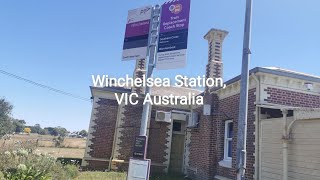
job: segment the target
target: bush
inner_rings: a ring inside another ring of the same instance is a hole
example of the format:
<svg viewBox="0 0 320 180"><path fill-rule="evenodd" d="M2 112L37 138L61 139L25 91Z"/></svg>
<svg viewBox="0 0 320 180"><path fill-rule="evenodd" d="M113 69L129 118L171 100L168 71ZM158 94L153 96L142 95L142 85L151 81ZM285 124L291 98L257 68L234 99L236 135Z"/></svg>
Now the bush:
<svg viewBox="0 0 320 180"><path fill-rule="evenodd" d="M15 150L8 150L4 152L0 152L0 170L2 173L4 178L10 180L34 180L32 179L41 180L45 180L50 179L61 180L72 179L78 176L78 167L73 165L64 166L53 157L48 155L39 153L37 150L27 149L21 149L23 148Z"/></svg>
<svg viewBox="0 0 320 180"><path fill-rule="evenodd" d="M2 172L0 170L0 180L4 179L4 176Z"/></svg>
<svg viewBox="0 0 320 180"><path fill-rule="evenodd" d="M78 176L79 176L79 170L78 166L67 164L69 165L66 165L65 164L64 169L69 176L69 177L74 178Z"/></svg>

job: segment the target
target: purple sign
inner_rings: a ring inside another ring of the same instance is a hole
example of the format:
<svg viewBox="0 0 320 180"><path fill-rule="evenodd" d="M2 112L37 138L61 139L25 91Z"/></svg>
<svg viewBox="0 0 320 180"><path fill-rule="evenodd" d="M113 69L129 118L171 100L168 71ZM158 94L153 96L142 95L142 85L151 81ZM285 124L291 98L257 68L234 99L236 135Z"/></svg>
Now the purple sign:
<svg viewBox="0 0 320 180"><path fill-rule="evenodd" d="M149 34L150 24L150 20L147 20L138 22L131 23L126 25L126 31L125 38L133 37L136 36L147 35Z"/></svg>
<svg viewBox="0 0 320 180"><path fill-rule="evenodd" d="M189 24L190 4L190 0L173 0L175 1L167 2L162 5L161 23L160 26L160 33L162 33L179 30L186 29L188 29Z"/></svg>
<svg viewBox="0 0 320 180"><path fill-rule="evenodd" d="M145 59L147 55L147 49L149 36L150 22L152 7L150 6L140 8L131 10L128 13L124 42L123 46L123 50L122 59L124 60L128 60Z"/></svg>
<svg viewBox="0 0 320 180"><path fill-rule="evenodd" d="M158 56L156 68L159 69L166 69L181 68L185 66L187 50L188 32L189 21L190 7L190 0L173 0L166 3L162 5L162 11L160 21L160 29L158 45Z"/></svg>

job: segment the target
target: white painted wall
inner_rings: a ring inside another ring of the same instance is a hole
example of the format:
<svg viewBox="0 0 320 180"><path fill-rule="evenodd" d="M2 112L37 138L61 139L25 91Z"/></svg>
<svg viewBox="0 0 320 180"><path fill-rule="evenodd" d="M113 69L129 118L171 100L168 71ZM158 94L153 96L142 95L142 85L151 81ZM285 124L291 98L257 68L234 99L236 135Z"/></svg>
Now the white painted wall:
<svg viewBox="0 0 320 180"><path fill-rule="evenodd" d="M290 141L288 148L288 180L320 180L320 119L314 119L312 120L301 120L296 122L292 130L292 141ZM261 155L260 168L260 180L282 180L282 125L283 118L279 118L277 119L265 119L261 121L261 139L260 137L261 144L260 151Z"/></svg>

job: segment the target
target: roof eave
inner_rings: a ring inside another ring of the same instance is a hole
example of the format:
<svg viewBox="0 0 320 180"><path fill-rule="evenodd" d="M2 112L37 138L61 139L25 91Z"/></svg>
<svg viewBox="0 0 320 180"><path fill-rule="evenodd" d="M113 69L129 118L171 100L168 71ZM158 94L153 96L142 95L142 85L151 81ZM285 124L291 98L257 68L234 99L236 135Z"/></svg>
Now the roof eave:
<svg viewBox="0 0 320 180"><path fill-rule="evenodd" d="M249 76L253 74L261 72L262 73L272 74L275 75L287 77L297 79L304 80L304 81L320 83L320 78L299 74L292 73L279 70L267 69L268 68L259 67L255 67L249 71ZM235 77L225 82L225 83L227 86L231 84L241 80L241 75L239 75ZM212 93L216 91L221 89L221 87L217 88L211 88L210 91Z"/></svg>

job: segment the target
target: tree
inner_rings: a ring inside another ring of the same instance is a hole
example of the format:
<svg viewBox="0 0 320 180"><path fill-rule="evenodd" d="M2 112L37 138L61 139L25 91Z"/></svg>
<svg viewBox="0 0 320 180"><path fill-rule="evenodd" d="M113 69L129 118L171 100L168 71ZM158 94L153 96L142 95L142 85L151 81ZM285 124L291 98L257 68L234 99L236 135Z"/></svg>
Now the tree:
<svg viewBox="0 0 320 180"><path fill-rule="evenodd" d="M14 119L12 122L14 127L14 131L18 133L23 132L25 127L26 122L23 120Z"/></svg>
<svg viewBox="0 0 320 180"><path fill-rule="evenodd" d="M56 131L58 135L56 136L62 136L63 137L67 136L68 133L70 133L66 130L67 129L60 126L59 126L55 128L55 132Z"/></svg>
<svg viewBox="0 0 320 180"><path fill-rule="evenodd" d="M13 132L14 126L12 122L12 118L10 117L13 106L8 102L4 99L0 99L0 137L1 137L6 134L11 133Z"/></svg>
<svg viewBox="0 0 320 180"><path fill-rule="evenodd" d="M87 137L88 136L88 132L85 130L81 130L78 134L83 137Z"/></svg>
<svg viewBox="0 0 320 180"><path fill-rule="evenodd" d="M48 133L49 134L54 136L53 132L54 128L52 127L47 127L43 129L46 130Z"/></svg>
<svg viewBox="0 0 320 180"><path fill-rule="evenodd" d="M54 136L59 136L59 132L57 128L53 128L52 132L51 130L51 135Z"/></svg>
<svg viewBox="0 0 320 180"><path fill-rule="evenodd" d="M37 133L41 135L45 135L49 134L47 130L45 129L40 129L39 133Z"/></svg>
<svg viewBox="0 0 320 180"><path fill-rule="evenodd" d="M32 133L31 132L31 128L27 127L28 128L24 128L24 132L28 134Z"/></svg>
<svg viewBox="0 0 320 180"><path fill-rule="evenodd" d="M48 127L44 128L48 133L49 134L53 136L60 136L65 137L69 132L64 128L60 126L54 128L52 127Z"/></svg>
<svg viewBox="0 0 320 180"><path fill-rule="evenodd" d="M35 124L35 125L30 127L32 132L35 133L40 134L40 133L42 129L40 125L41 124Z"/></svg>

